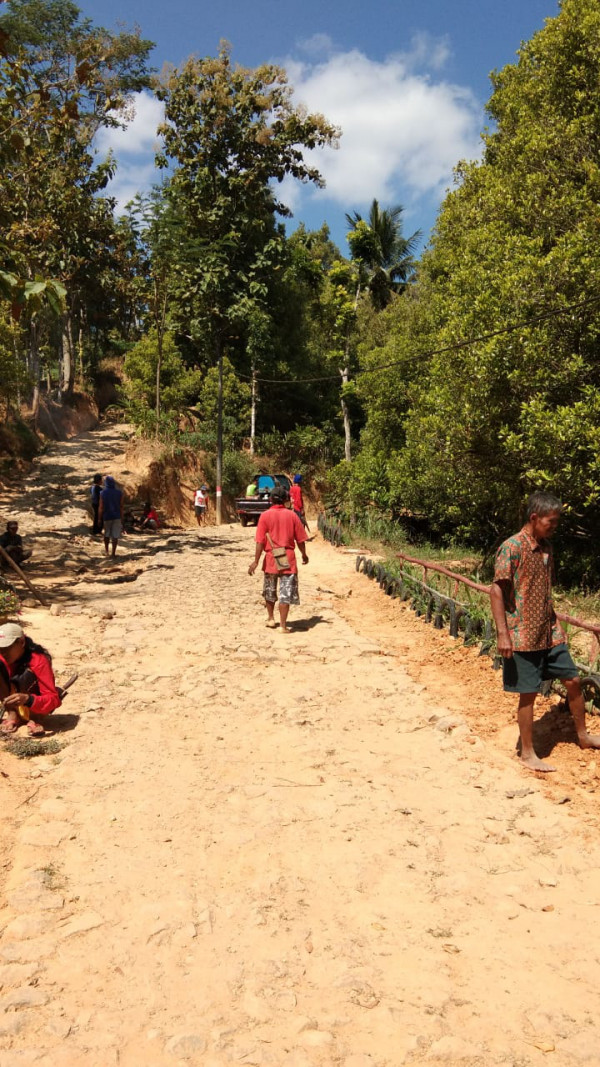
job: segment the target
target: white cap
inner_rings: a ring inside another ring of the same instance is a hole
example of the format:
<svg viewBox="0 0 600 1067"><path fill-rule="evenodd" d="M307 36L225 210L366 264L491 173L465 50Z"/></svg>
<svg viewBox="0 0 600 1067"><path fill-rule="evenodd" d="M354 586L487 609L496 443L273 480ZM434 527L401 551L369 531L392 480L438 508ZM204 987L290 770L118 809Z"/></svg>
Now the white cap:
<svg viewBox="0 0 600 1067"><path fill-rule="evenodd" d="M24 632L21 626L15 623L5 623L0 626L0 648L6 648L12 645L17 639L24 637Z"/></svg>

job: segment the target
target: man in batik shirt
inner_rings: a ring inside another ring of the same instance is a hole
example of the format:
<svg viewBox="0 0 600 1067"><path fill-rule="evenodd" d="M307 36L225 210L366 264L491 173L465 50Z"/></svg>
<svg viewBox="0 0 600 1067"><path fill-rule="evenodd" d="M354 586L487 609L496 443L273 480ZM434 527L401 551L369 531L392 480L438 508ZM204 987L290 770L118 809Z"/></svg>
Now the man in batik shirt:
<svg viewBox="0 0 600 1067"><path fill-rule="evenodd" d="M520 532L503 542L497 553L494 581L491 587L491 606L497 630L498 653L503 657L503 682L505 691L519 694L518 717L521 747L520 759L530 770L547 772L556 770L537 756L533 744L533 721L535 700L545 680L559 679L566 689L579 743L582 748L600 748L600 736L588 735L585 719L585 706L577 670L567 646L565 635L555 615L552 600L553 557L549 540L558 526L562 509L562 502L550 493L535 492L527 500L525 524Z"/></svg>

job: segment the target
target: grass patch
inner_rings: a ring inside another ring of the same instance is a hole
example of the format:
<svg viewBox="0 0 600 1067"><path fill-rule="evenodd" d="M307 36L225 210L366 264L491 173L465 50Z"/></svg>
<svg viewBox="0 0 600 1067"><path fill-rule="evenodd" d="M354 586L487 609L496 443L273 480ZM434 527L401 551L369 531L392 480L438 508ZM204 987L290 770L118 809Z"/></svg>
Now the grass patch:
<svg viewBox="0 0 600 1067"><path fill-rule="evenodd" d="M43 740L37 740L32 737L25 737L12 740L7 740L5 748L11 753L21 759L33 758L39 756L54 755L61 751L65 746L64 744L55 739Z"/></svg>

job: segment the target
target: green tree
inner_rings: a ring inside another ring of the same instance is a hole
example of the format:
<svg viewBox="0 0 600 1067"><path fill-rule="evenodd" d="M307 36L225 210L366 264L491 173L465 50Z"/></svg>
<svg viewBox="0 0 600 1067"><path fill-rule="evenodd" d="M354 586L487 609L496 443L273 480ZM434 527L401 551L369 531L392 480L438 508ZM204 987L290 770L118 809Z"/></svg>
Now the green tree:
<svg viewBox="0 0 600 1067"><path fill-rule="evenodd" d="M5 275L16 279L17 302L25 302L32 285L48 287L47 278L57 279L66 293L60 337L61 389L68 396L74 383L76 336L85 320L84 302L97 269L99 251L108 248L114 239L113 203L97 197L115 170L111 159L95 164L91 141L100 127L119 125L132 91L150 83L146 60L152 43L142 40L137 33L113 33L93 26L70 0L10 0L0 19L3 46L0 58L0 80L6 87L0 106L0 144L0 221L6 239L1 250ZM43 320L33 311L26 323L30 340L30 368L35 384L39 377L38 356Z"/></svg>
<svg viewBox="0 0 600 1067"><path fill-rule="evenodd" d="M357 211L345 215L350 230L348 238L353 258L361 261L366 272L369 291L374 306L381 309L389 303L393 294L403 292L413 275L415 265L414 254L422 234L420 230L407 237L402 235L402 219L403 209L402 205L381 209L376 198L372 200L367 223Z"/></svg>
<svg viewBox="0 0 600 1067"><path fill-rule="evenodd" d="M442 205L430 247L424 255L403 317L387 320L390 330L384 349L397 348L399 366L380 373L381 389L389 388L388 418L375 398L367 398L366 441L385 448L389 506L423 515L437 534L489 545L518 522L522 497L538 484L551 485L570 505L563 536L577 561L574 545L586 546L600 520L600 485L593 456L598 414L592 399L600 384L598 349L600 334L600 253L597 206L600 196L600 10L594 0L563 0L560 13L520 49L518 62L493 75L493 92L487 109L495 125L486 134L483 160L458 166L457 184ZM401 375L408 375L407 389L398 390L395 383ZM376 364L367 349L360 354L366 364ZM579 551L580 574L589 566Z"/></svg>
<svg viewBox="0 0 600 1067"><path fill-rule="evenodd" d="M276 197L273 184L288 176L321 185L320 173L303 160L303 151L334 142L336 131L322 116L306 115L292 104L292 90L282 69L267 64L252 71L232 65L228 46L223 45L217 57L188 60L180 70L172 71L158 92L165 103L164 148L158 163L172 162L175 168L166 193L182 214L188 239L180 249L177 266L179 281L174 297L182 330L219 368L221 382L224 352L252 313L262 306L267 290L265 278L279 261L282 234L274 230L274 218L290 213ZM217 470L217 514L220 519L220 466ZM218 424L222 427L222 404L218 404Z"/></svg>

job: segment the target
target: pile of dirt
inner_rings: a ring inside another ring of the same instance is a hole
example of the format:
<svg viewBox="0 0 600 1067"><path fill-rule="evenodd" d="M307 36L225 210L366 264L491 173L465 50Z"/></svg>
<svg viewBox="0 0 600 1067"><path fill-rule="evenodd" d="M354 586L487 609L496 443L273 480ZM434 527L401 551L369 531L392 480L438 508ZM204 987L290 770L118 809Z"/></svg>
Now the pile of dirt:
<svg viewBox="0 0 600 1067"><path fill-rule="evenodd" d="M98 425L99 419L98 407L93 397L86 393L76 393L66 402L60 403L48 397L44 398L40 403L37 425L37 432L45 438L56 441L66 441L82 432L93 429Z"/></svg>
<svg viewBox="0 0 600 1067"><path fill-rule="evenodd" d="M126 452L126 464L127 470L122 482L128 501L136 507L149 500L157 509L161 517L167 524L184 527L192 526L196 523L193 504L195 490L202 484L209 481L206 471L206 453L189 448L170 452L160 442L136 437L131 442ZM236 521L234 498L224 494L222 506L224 521ZM209 498L208 517L210 522L214 515L214 494Z"/></svg>

